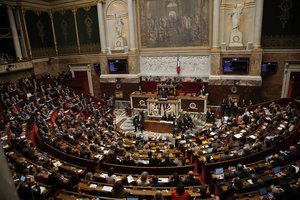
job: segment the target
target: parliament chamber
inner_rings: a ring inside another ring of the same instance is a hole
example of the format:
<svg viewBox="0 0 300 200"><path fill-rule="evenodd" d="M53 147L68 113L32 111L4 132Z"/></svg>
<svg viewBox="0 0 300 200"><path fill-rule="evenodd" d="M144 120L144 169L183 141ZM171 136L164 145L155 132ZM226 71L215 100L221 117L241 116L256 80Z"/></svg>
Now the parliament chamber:
<svg viewBox="0 0 300 200"><path fill-rule="evenodd" d="M55 199L67 200L90 199L169 200L194 199L221 200L300 199L300 39L299 18L300 1L294 0L73 0L0 0L0 163L0 199L18 200Z"/></svg>

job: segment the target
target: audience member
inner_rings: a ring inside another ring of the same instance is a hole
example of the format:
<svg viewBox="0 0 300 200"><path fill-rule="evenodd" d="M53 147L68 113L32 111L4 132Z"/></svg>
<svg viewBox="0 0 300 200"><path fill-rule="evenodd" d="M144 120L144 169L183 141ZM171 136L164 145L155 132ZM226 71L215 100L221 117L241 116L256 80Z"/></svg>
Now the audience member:
<svg viewBox="0 0 300 200"><path fill-rule="evenodd" d="M201 184L198 178L195 178L194 173L193 171L189 171L188 174L188 175L184 181L184 185L187 186L194 186L199 185Z"/></svg>
<svg viewBox="0 0 300 200"><path fill-rule="evenodd" d="M124 188L123 183L120 181L118 181L114 183L112 191L112 197L115 198L126 198L129 194L129 192L125 189Z"/></svg>
<svg viewBox="0 0 300 200"><path fill-rule="evenodd" d="M137 181L137 185L140 186L146 186L150 185L150 181L148 179L148 172L144 171L144 173L143 171L140 177Z"/></svg>
<svg viewBox="0 0 300 200"><path fill-rule="evenodd" d="M177 188L173 190L172 193L172 200L188 200L190 195L189 194L188 190L185 190L184 184L183 183L179 183L176 187Z"/></svg>

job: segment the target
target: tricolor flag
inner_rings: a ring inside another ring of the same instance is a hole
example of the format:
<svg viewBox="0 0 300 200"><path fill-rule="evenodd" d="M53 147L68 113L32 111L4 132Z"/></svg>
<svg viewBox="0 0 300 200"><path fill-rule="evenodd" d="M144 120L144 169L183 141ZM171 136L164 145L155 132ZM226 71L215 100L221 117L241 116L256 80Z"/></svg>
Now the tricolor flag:
<svg viewBox="0 0 300 200"><path fill-rule="evenodd" d="M177 58L177 74L180 74L181 69L180 66L179 55Z"/></svg>

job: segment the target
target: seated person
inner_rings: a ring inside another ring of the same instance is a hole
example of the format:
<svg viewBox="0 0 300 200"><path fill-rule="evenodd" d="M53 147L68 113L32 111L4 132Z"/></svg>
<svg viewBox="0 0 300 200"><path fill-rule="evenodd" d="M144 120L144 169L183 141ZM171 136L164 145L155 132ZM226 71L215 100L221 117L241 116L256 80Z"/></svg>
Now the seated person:
<svg viewBox="0 0 300 200"><path fill-rule="evenodd" d="M200 196L201 194L200 198L210 198L211 196L211 195L207 190L208 186L205 184L206 185L201 185L200 190Z"/></svg>
<svg viewBox="0 0 300 200"><path fill-rule="evenodd" d="M199 185L201 184L198 178L195 178L194 173L193 171L189 171L188 174L188 175L184 181L184 185L187 186L194 186Z"/></svg>
<svg viewBox="0 0 300 200"><path fill-rule="evenodd" d="M153 200L165 200L165 198L163 196L162 192L160 190L156 190L156 192L154 196Z"/></svg>
<svg viewBox="0 0 300 200"><path fill-rule="evenodd" d="M143 171L140 177L137 181L137 185L140 186L146 186L150 185L150 181L148 179L148 172L144 171L144 173Z"/></svg>
<svg viewBox="0 0 300 200"><path fill-rule="evenodd" d="M124 188L123 183L120 181L118 181L114 183L112 191L112 198L127 198L125 197L129 195L129 192L125 189Z"/></svg>
<svg viewBox="0 0 300 200"><path fill-rule="evenodd" d="M182 179L181 178L177 172L175 172L171 178L168 184L170 187L175 187L179 184L182 183Z"/></svg>
<svg viewBox="0 0 300 200"><path fill-rule="evenodd" d="M159 180L157 176L154 176L152 179L150 186L153 187L163 187L166 186L162 183L158 182Z"/></svg>
<svg viewBox="0 0 300 200"><path fill-rule="evenodd" d="M162 166L177 166L177 164L168 157L170 156L167 156L166 155L165 160L166 161L162 162Z"/></svg>
<svg viewBox="0 0 300 200"><path fill-rule="evenodd" d="M119 180L115 174L114 175L115 171L114 173L114 169L112 166L109 170L107 175L105 175L106 182L110 184L113 184Z"/></svg>
<svg viewBox="0 0 300 200"><path fill-rule="evenodd" d="M158 159L156 155L154 155L150 158L149 163L150 166L155 166L153 167L157 166L161 166L161 160L159 158Z"/></svg>
<svg viewBox="0 0 300 200"><path fill-rule="evenodd" d="M176 190L175 188L172 192L172 200L188 200L190 195L189 194L188 190L185 190L184 185L185 184L181 183L177 185Z"/></svg>

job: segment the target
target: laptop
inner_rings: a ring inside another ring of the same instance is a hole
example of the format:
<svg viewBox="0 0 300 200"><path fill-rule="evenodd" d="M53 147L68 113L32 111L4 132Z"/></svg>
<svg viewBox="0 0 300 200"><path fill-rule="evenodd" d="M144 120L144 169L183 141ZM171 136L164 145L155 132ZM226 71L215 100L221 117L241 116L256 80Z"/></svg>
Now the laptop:
<svg viewBox="0 0 300 200"><path fill-rule="evenodd" d="M215 174L218 175L224 174L223 169L224 168L216 168L215 170Z"/></svg>
<svg viewBox="0 0 300 200"><path fill-rule="evenodd" d="M280 167L276 167L273 169L274 173L275 174L281 173L279 172L281 171Z"/></svg>
<svg viewBox="0 0 300 200"><path fill-rule="evenodd" d="M236 146L236 147L233 148L234 150L239 151L240 149L240 148Z"/></svg>
<svg viewBox="0 0 300 200"><path fill-rule="evenodd" d="M223 168L216 168L215 171L215 175L217 179L224 179L224 173Z"/></svg>
<svg viewBox="0 0 300 200"><path fill-rule="evenodd" d="M259 191L260 196L264 196L264 195L268 194L267 189L265 188L260 188Z"/></svg>
<svg viewBox="0 0 300 200"><path fill-rule="evenodd" d="M127 196L127 198L125 199L130 200L139 200L139 197L135 196Z"/></svg>
<svg viewBox="0 0 300 200"><path fill-rule="evenodd" d="M26 179L26 177L25 176L21 176L20 179L20 181L24 182Z"/></svg>

